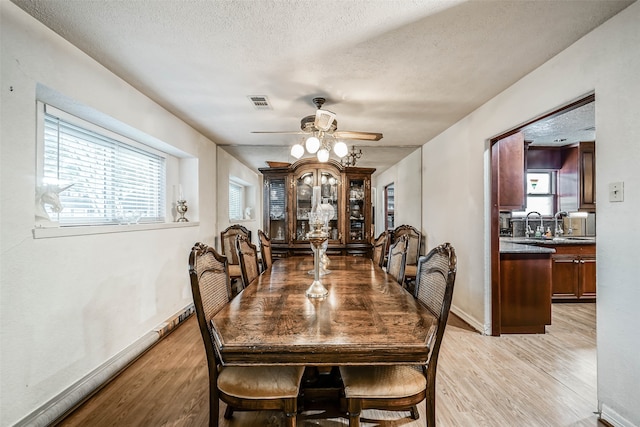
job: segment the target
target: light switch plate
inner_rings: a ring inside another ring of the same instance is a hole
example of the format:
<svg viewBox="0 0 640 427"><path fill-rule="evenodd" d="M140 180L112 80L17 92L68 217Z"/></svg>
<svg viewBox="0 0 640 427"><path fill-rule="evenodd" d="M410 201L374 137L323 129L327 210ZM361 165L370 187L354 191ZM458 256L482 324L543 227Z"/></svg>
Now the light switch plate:
<svg viewBox="0 0 640 427"><path fill-rule="evenodd" d="M612 202L622 202L624 199L624 183L622 182L616 182L614 183L610 183L609 186L609 201Z"/></svg>

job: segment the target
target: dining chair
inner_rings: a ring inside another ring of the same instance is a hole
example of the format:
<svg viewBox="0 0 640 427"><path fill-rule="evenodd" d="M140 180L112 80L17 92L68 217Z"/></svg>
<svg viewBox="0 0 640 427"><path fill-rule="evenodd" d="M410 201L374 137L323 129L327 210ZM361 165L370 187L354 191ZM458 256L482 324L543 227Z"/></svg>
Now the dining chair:
<svg viewBox="0 0 640 427"><path fill-rule="evenodd" d="M390 246L387 264L387 274L389 274L402 286L404 282L404 275L408 244L408 238L405 236L401 236Z"/></svg>
<svg viewBox="0 0 640 427"><path fill-rule="evenodd" d="M235 243L237 235L243 235L250 239L251 239L251 231L239 224L233 224L220 233L220 242L222 254L226 256L228 260L228 271L232 284L233 285L236 280L242 277L239 261L237 255Z"/></svg>
<svg viewBox="0 0 640 427"><path fill-rule="evenodd" d="M205 347L209 379L209 427L218 426L219 410L219 400L228 404L224 416L227 420L232 417L234 410L280 410L284 412L287 427L295 427L296 423L297 399L304 367L288 366L260 366L242 367L222 366L214 345L211 321L215 314L230 301L231 295L230 279L227 273L228 260L213 248L201 243L195 243L189 257L189 273L196 315Z"/></svg>
<svg viewBox="0 0 640 427"><path fill-rule="evenodd" d="M242 281L243 283L242 289L246 288L260 273L258 262L257 247L252 244L248 238L242 235L237 235L235 244L238 259L240 264Z"/></svg>
<svg viewBox="0 0 640 427"><path fill-rule="evenodd" d="M404 224L395 228L393 232L394 240L404 235L408 236L409 241L408 242L407 257L405 267L405 279L407 287L416 278L417 264L420 252L422 233L416 228L412 226Z"/></svg>
<svg viewBox="0 0 640 427"><path fill-rule="evenodd" d="M383 231L375 240L373 244L372 257L373 262L378 266L383 267L389 241L389 237L390 235L388 231Z"/></svg>
<svg viewBox="0 0 640 427"><path fill-rule="evenodd" d="M437 319L437 327L431 339L427 340L430 346L428 361L425 365L418 366L398 365L364 366L341 366L340 371L343 382L350 427L360 426L359 416L363 409L395 410L393 411L409 410L413 419L418 419L417 404L426 399L426 426L435 427L436 371L439 352L450 310L457 267L457 260L454 248L447 242L430 251L427 255L419 258L415 295L419 303L424 305Z"/></svg>
<svg viewBox="0 0 640 427"><path fill-rule="evenodd" d="M271 240L262 230L258 230L259 241L263 271L269 268L272 264L272 257Z"/></svg>

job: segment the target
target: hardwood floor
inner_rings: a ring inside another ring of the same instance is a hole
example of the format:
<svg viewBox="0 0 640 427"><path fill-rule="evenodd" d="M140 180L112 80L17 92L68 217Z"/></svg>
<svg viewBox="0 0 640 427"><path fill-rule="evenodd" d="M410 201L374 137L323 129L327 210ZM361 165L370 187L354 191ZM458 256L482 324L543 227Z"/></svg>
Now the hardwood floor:
<svg viewBox="0 0 640 427"><path fill-rule="evenodd" d="M440 354L437 383L437 426L525 426L529 427L604 426L597 418L596 375L596 360L595 303L578 304L553 304L552 324L544 335L504 335L500 337L482 336L454 316L450 316ZM83 405L61 422L59 426L206 426L208 422L208 405L207 374L204 351L196 319L192 316ZM425 412L424 403L419 406L420 420L412 421L407 414L368 410L363 412L362 426L424 426ZM222 419L225 404L221 404L220 426L279 426L282 420L281 414L273 412L236 412L230 421ZM298 418L298 426L317 426L334 427L347 425L348 421L335 411L331 414L304 411Z"/></svg>

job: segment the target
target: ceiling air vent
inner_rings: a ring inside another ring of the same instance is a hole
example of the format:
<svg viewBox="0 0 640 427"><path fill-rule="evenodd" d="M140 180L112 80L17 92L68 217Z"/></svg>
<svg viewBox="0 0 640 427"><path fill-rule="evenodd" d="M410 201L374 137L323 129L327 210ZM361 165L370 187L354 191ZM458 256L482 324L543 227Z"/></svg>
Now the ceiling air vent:
<svg viewBox="0 0 640 427"><path fill-rule="evenodd" d="M272 109L272 108L267 97L265 96L249 96L248 98L250 99L255 109L260 110L268 110Z"/></svg>

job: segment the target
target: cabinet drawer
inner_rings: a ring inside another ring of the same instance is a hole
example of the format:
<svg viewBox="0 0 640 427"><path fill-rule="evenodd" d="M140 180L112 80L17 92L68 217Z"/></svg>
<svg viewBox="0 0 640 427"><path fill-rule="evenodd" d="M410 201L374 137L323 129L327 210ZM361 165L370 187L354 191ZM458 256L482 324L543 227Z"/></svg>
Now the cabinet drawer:
<svg viewBox="0 0 640 427"><path fill-rule="evenodd" d="M589 245L555 245L551 246L556 250L556 255L595 255L595 249L596 247L594 243Z"/></svg>

